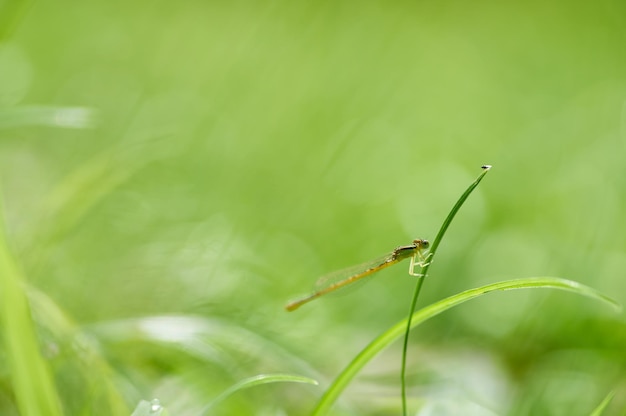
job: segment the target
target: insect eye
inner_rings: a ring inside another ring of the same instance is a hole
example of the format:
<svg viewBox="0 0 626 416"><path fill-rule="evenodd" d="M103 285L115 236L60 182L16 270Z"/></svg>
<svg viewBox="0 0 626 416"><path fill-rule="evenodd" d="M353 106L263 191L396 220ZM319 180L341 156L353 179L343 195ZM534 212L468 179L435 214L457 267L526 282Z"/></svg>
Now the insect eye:
<svg viewBox="0 0 626 416"><path fill-rule="evenodd" d="M417 244L423 248L428 248L430 244L428 240L416 240L416 244Z"/></svg>

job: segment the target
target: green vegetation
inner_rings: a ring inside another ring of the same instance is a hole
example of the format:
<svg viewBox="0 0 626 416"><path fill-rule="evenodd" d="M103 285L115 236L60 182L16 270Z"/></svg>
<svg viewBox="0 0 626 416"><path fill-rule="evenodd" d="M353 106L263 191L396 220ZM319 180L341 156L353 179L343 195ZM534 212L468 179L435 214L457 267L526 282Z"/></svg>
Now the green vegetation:
<svg viewBox="0 0 626 416"><path fill-rule="evenodd" d="M5 415L310 415L401 415L401 372L406 372L408 414L619 415L626 410L626 325L623 314L594 301L555 290L518 290L467 300L490 291L543 287L564 289L626 305L626 216L626 55L626 5L619 2L351 2L79 2L33 3L13 1L0 5L0 190L3 222L0 232L0 414ZM318 276L369 259L419 238L434 240L443 219L485 162L496 167L459 210L424 279L406 346L406 367L402 368L402 337L416 281L401 264L379 272L369 283L342 296L326 296L287 314L286 301L309 290Z"/></svg>

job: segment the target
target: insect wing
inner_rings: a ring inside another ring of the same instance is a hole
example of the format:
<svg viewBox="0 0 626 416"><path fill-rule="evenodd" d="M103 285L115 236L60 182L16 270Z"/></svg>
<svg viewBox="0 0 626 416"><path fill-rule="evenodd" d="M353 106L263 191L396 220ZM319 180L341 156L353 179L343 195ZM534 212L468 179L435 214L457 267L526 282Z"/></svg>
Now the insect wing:
<svg viewBox="0 0 626 416"><path fill-rule="evenodd" d="M315 285L315 291L324 290L332 286L337 285L339 290L345 288L346 286L355 287L353 283L358 281L360 282L365 281L377 271L382 269L391 262L394 262L393 253L392 254L388 254L367 262L332 272L319 278Z"/></svg>

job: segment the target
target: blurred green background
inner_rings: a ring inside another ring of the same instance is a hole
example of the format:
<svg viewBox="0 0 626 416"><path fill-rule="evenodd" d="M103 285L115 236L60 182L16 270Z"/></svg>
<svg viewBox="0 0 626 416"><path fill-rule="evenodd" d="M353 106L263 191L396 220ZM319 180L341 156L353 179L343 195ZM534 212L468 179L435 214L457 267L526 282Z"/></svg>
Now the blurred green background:
<svg viewBox="0 0 626 416"><path fill-rule="evenodd" d="M501 2L436 1L202 2L122 2L116 1L0 2L0 169L5 221L11 250L32 292L31 303L44 355L51 369L66 414L129 414L141 399L157 398L174 415L193 415L232 384L254 375L281 372L317 378L321 386L280 383L240 391L216 406L212 414L307 415L330 381L373 338L407 315L414 282L403 265L390 268L356 291L314 302L290 314L282 309L288 300L308 291L320 274L371 259L415 238L433 238L453 204L486 163L495 166L456 217L431 268L419 301L422 306L466 289L504 279L533 276L559 276L585 283L626 304L626 162L626 3L618 1ZM617 394L605 414L623 414L626 407L626 328L624 317L593 301L560 291L517 291L486 296L440 316L414 331L409 347L410 407L415 415L465 414L562 415L589 414L612 389ZM371 362L332 409L335 415L399 415L399 344ZM6 360L1 360L0 414L18 414Z"/></svg>

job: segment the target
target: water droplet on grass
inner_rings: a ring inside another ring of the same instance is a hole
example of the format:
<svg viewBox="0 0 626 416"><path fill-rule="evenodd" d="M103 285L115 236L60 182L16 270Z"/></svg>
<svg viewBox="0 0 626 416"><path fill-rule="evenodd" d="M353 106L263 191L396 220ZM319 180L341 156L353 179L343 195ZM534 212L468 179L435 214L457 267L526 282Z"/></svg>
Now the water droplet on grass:
<svg viewBox="0 0 626 416"><path fill-rule="evenodd" d="M162 407L159 400L157 399L153 399L150 403L150 412L153 413L160 412L162 409Z"/></svg>

